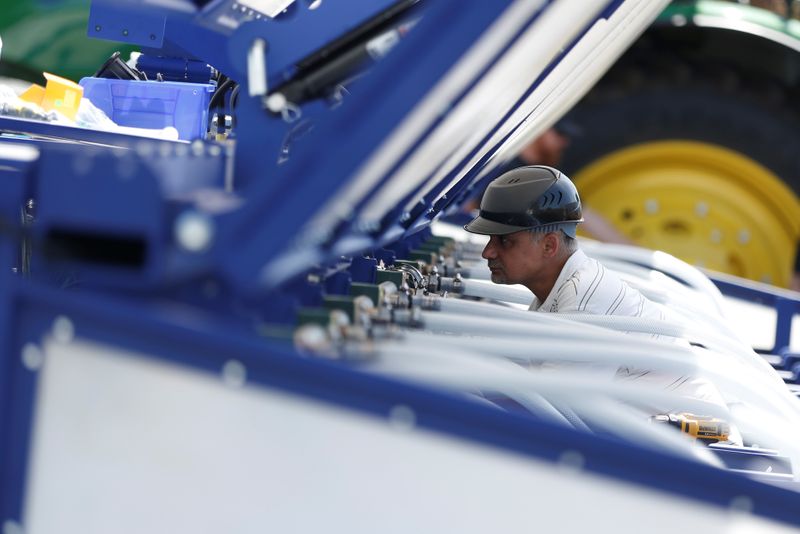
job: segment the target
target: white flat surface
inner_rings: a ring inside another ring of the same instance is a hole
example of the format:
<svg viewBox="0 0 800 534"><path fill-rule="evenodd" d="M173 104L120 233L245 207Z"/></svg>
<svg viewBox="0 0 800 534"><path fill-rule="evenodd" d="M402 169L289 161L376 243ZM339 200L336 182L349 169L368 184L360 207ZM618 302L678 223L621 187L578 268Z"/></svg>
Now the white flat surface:
<svg viewBox="0 0 800 534"><path fill-rule="evenodd" d="M732 298L725 298L725 315L735 330L741 334L752 347L762 349L772 349L774 344L777 314L773 308ZM792 334L790 340L790 346L795 350L800 350L800 316L795 315L792 322Z"/></svg>
<svg viewBox="0 0 800 534"><path fill-rule="evenodd" d="M796 531L740 512L725 510L586 473L580 470L581 455L565 450L560 464L547 463L414 428L412 411L398 406L387 419L369 417L324 404L262 388L226 386L220 378L147 359L133 353L84 341L61 344L48 340L36 409L24 528L28 534L79 532L83 534L105 533L334 532L350 533L475 532L682 532L689 524L694 532L789 532Z"/></svg>

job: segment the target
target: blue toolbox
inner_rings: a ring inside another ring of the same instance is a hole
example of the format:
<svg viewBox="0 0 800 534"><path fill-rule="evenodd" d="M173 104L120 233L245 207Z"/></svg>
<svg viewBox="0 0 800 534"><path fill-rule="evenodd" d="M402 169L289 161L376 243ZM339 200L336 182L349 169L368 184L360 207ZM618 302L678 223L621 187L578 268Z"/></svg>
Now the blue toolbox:
<svg viewBox="0 0 800 534"><path fill-rule="evenodd" d="M216 88L215 84L206 84L165 81L126 80L87 77L81 80L80 84L84 89L84 97L88 99L118 125L138 128L159 129L174 127L177 131L181 140L203 139L208 129L209 103Z"/></svg>

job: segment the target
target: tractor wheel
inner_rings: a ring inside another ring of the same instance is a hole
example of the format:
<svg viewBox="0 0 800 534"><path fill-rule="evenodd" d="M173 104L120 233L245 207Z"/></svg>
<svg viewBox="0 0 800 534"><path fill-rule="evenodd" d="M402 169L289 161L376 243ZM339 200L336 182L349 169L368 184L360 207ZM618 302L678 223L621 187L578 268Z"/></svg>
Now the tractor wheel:
<svg viewBox="0 0 800 534"><path fill-rule="evenodd" d="M617 71L598 85L573 112L573 119L581 131L564 154L565 170L574 178L585 203L606 217L620 231L642 246L664 250L698 266L785 287L790 283L800 231L800 128L782 88L775 85L750 86L728 71L686 68L683 76L663 76L651 78L636 70Z"/></svg>

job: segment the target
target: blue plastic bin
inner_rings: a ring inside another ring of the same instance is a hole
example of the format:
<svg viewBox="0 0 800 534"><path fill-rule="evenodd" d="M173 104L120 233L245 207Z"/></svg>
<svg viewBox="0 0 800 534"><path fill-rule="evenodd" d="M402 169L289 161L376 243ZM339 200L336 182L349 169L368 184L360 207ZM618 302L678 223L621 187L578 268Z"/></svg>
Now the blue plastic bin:
<svg viewBox="0 0 800 534"><path fill-rule="evenodd" d="M160 129L171 126L176 128L181 140L192 140L205 137L208 123L208 106L216 85L178 82L136 81L87 77L78 82L84 87L84 96L88 99L118 125L143 128Z"/></svg>

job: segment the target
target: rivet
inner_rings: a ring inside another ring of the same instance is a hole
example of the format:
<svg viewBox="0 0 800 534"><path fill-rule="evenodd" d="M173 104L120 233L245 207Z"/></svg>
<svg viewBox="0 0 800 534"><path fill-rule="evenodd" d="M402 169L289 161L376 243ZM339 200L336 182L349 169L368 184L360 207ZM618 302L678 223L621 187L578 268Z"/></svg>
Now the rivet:
<svg viewBox="0 0 800 534"><path fill-rule="evenodd" d="M58 342L63 344L70 343L74 337L74 324L67 316L59 316L54 320L52 330L54 339Z"/></svg>
<svg viewBox="0 0 800 534"><path fill-rule="evenodd" d="M653 199L648 199L645 203L645 212L649 214L656 214L659 210L659 204L657 200Z"/></svg>
<svg viewBox="0 0 800 534"><path fill-rule="evenodd" d="M585 457L580 452L573 450L566 450L558 457L558 466L565 471L576 472L582 471L585 465Z"/></svg>
<svg viewBox="0 0 800 534"><path fill-rule="evenodd" d="M148 158L152 155L154 151L154 146L152 142L146 141L142 141L137 143L135 148L137 155L138 155L144 158Z"/></svg>
<svg viewBox="0 0 800 534"><path fill-rule="evenodd" d="M199 140L195 140L191 145L191 150L193 155L199 157L203 155L205 150L204 151L204 146L203 142Z"/></svg>
<svg viewBox="0 0 800 534"><path fill-rule="evenodd" d="M176 241L186 250L190 252L201 252L209 248L213 240L214 234L214 226L213 222L209 217L197 212L190 211L179 215L175 222L174 233Z"/></svg>
<svg viewBox="0 0 800 534"><path fill-rule="evenodd" d="M737 496L732 499L729 506L732 510L744 513L750 513L754 510L754 505L753 501L750 497L744 496Z"/></svg>
<svg viewBox="0 0 800 534"><path fill-rule="evenodd" d="M44 356L40 348L34 343L29 342L24 345L22 349L21 357L23 365L29 370L36 371L40 369L44 361Z"/></svg>
<svg viewBox="0 0 800 534"><path fill-rule="evenodd" d="M237 388L241 387L245 384L247 376L246 367L240 362L236 360L229 360L223 365L222 374L223 382L228 386Z"/></svg>
<svg viewBox="0 0 800 534"><path fill-rule="evenodd" d="M703 218L707 216L709 212L709 205L705 202L698 202L695 206L695 212L697 216Z"/></svg>
<svg viewBox="0 0 800 534"><path fill-rule="evenodd" d="M722 232L718 229L712 229L709 236L712 243L718 244L721 243L722 239Z"/></svg>
<svg viewBox="0 0 800 534"><path fill-rule="evenodd" d="M745 245L750 242L750 238L751 236L749 231L745 229L743 229L738 232L738 240L740 244Z"/></svg>
<svg viewBox="0 0 800 534"><path fill-rule="evenodd" d="M390 410L389 417L389 422L391 426L397 430L404 431L411 431L416 425L416 414L410 407L403 405L396 405Z"/></svg>
<svg viewBox="0 0 800 534"><path fill-rule="evenodd" d="M688 22L688 21L687 17L681 14L676 14L671 17L671 21L673 25L677 27L681 27L685 26Z"/></svg>

